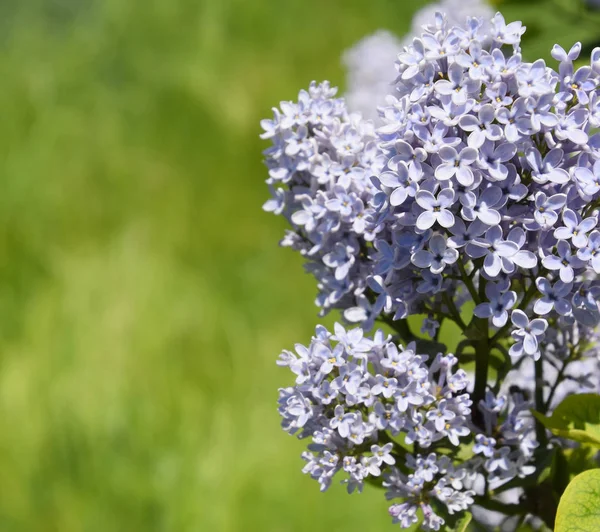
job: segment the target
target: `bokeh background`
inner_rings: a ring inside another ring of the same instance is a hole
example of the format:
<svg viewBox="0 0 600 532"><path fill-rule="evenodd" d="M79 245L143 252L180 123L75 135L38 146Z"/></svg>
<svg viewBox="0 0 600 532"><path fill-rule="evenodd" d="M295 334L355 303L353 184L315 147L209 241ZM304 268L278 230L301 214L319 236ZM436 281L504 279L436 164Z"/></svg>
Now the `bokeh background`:
<svg viewBox="0 0 600 532"><path fill-rule="evenodd" d="M340 54L362 37L382 27L403 36L422 0L1 0L0 13L0 531L55 532L98 531L315 532L392 530L384 498L373 490L348 497L340 487L321 495L315 482L300 474L302 444L281 431L276 410L277 387L290 384L290 376L274 364L280 350L308 340L317 321L313 283L302 271L300 258L276 246L285 225L260 209L267 196L258 123L281 99L291 99L313 79L327 79L344 88ZM548 57L552 43L591 42L598 37L598 21L572 0L512 1L499 6L507 18L526 22L525 57Z"/></svg>

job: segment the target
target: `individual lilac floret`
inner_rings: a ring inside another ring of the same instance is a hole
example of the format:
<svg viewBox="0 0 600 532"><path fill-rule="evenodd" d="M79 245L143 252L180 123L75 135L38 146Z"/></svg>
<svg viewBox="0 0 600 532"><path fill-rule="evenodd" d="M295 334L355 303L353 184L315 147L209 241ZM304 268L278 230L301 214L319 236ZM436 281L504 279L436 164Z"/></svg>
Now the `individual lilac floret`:
<svg viewBox="0 0 600 532"><path fill-rule="evenodd" d="M594 230L590 235L586 245L577 251L577 255L581 260L588 263L593 269L595 273L600 273L600 231Z"/></svg>
<svg viewBox="0 0 600 532"><path fill-rule="evenodd" d="M535 302L533 310L537 315L545 315L549 313L554 309L561 315L567 315L571 310L571 305L566 297L571 291L572 285L559 280L553 285L546 278L538 278L536 281L537 288L543 296Z"/></svg>
<svg viewBox="0 0 600 532"><path fill-rule="evenodd" d="M515 291L510 291L502 292L499 286L493 283L486 284L486 296L489 302L482 303L475 307L474 312L475 316L482 318L492 318L493 325L497 327L501 327L508 321L508 312L515 304L517 297Z"/></svg>
<svg viewBox="0 0 600 532"><path fill-rule="evenodd" d="M412 263L419 268L429 268L432 273L437 274L441 273L447 265L451 265L455 263L458 258L458 251L453 248L447 247L446 239L440 235L436 235L429 240L429 251L421 250L415 253L411 258Z"/></svg>
<svg viewBox="0 0 600 532"><path fill-rule="evenodd" d="M586 166L579 166L572 169L572 174L579 193L582 198L587 201L592 201L600 190L600 160L595 160L591 169Z"/></svg>
<svg viewBox="0 0 600 532"><path fill-rule="evenodd" d="M437 223L444 228L450 228L454 223L454 216L448 208L453 204L455 195L451 189L442 189L436 197L429 190L422 190L417 193L416 198L416 203L424 210L419 216L416 223L418 229L423 230L428 229Z"/></svg>
<svg viewBox="0 0 600 532"><path fill-rule="evenodd" d="M560 240L570 240L575 247L580 249L586 246L588 239L587 234L595 228L597 224L597 217L588 217L581 221L578 218L576 213L572 210L568 208L565 208L562 217L564 226L557 228L554 232L554 237Z"/></svg>
<svg viewBox="0 0 600 532"><path fill-rule="evenodd" d="M497 226L501 221L501 216L498 210L500 201L502 203L503 196L500 187L490 186L482 192L479 197L469 198L464 201L465 204L462 210L462 214L465 219L471 221L477 219L481 222L489 226Z"/></svg>
<svg viewBox="0 0 600 532"><path fill-rule="evenodd" d="M542 261L542 265L550 271L558 271L561 280L565 283L570 283L574 280L575 274L575 270L579 269L585 265L585 262L580 259L572 250L568 242L564 240L560 240L557 244L557 248L556 255L547 255Z"/></svg>
<svg viewBox="0 0 600 532"><path fill-rule="evenodd" d="M476 149L467 147L463 148L459 153L451 145L440 148L439 155L443 162L435 171L435 177L441 181L446 181L455 176L458 183L466 187L472 185L474 181L474 176L473 171L470 167L478 158Z"/></svg>
<svg viewBox="0 0 600 532"><path fill-rule="evenodd" d="M531 175L533 180L538 183L543 184L550 182L556 184L566 184L570 179L569 174L565 169L560 167L564 153L562 149L553 149L548 152L543 159L539 151L535 148L530 148L527 152L526 160L531 170Z"/></svg>
<svg viewBox="0 0 600 532"><path fill-rule="evenodd" d="M547 229L554 225L558 219L558 212L564 207L567 198L565 194L555 194L549 197L543 192L538 192L535 197L535 207L534 216L535 220L542 228Z"/></svg>
<svg viewBox="0 0 600 532"><path fill-rule="evenodd" d="M517 341L510 347L509 354L513 357L519 357L525 354L531 356L536 360L540 357L539 346L539 342L543 339L548 323L545 319L537 318L530 320L522 310L516 309L512 311L511 320L515 328L512 332L512 336Z"/></svg>

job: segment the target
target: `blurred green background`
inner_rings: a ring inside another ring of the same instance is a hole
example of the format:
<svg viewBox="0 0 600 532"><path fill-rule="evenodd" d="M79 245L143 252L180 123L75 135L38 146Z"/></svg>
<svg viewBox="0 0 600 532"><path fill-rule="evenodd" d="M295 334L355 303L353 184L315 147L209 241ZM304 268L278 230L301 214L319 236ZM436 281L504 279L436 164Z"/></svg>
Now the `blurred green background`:
<svg viewBox="0 0 600 532"><path fill-rule="evenodd" d="M1 0L0 9L0 531L315 531L392 530L382 494L369 490L349 498L340 487L320 495L317 484L301 474L301 443L281 432L276 411L277 388L291 383L290 375L274 364L280 350L308 340L317 321L312 280L303 274L299 257L276 246L285 225L260 209L267 196L258 123L281 99L291 99L314 78L343 86L340 52L367 34L383 27L401 36L409 26L412 13L425 3L415 0ZM546 57L555 39L565 45L595 35L595 24L566 22L564 13L541 2L502 3L507 18L522 18L531 29L525 55Z"/></svg>

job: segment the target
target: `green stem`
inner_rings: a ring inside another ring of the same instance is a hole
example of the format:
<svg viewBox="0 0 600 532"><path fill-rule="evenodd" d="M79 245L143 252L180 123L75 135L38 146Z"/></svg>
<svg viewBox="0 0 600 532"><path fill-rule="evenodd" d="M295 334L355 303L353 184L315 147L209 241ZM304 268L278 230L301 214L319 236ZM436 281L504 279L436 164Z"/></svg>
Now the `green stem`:
<svg viewBox="0 0 600 532"><path fill-rule="evenodd" d="M475 352L475 380L473 396L473 402L474 406L473 413L473 420L478 426L483 427L484 425L483 417L478 407L479 402L484 399L487 387L490 352L488 333L488 320L485 318L474 318L476 325L480 331L481 337L474 342Z"/></svg>
<svg viewBox="0 0 600 532"><path fill-rule="evenodd" d="M396 324L394 328L403 339L408 343L415 340L417 338L411 330L407 320L403 318L403 320L392 321L393 324Z"/></svg>
<svg viewBox="0 0 600 532"><path fill-rule="evenodd" d="M378 319L387 325L396 332L405 343L409 343L417 339L417 337L411 330L407 320L406 319L394 321L391 316L387 316L382 314Z"/></svg>
<svg viewBox="0 0 600 532"><path fill-rule="evenodd" d="M535 402L536 410L544 414L546 413L543 395L544 386L543 371L543 360L540 356L535 362ZM540 422L536 421L536 436L539 443L542 448L546 446L547 442L546 429Z"/></svg>
<svg viewBox="0 0 600 532"><path fill-rule="evenodd" d="M494 393L498 393L499 390L502 383L502 380L506 375L510 369L512 362L510 355L506 348L497 342L492 345L492 349L495 349L503 355L504 361L500 369L497 374L497 378L496 383L494 387Z"/></svg>
<svg viewBox="0 0 600 532"><path fill-rule="evenodd" d="M573 348L570 354L564 361L561 367L558 372L557 376L553 385L550 391L548 398L545 403L543 413L545 414L550 408L557 389L561 382L563 382L566 370L570 363L575 361L579 359L580 353L577 348Z"/></svg>
<svg viewBox="0 0 600 532"><path fill-rule="evenodd" d="M449 296L447 292L444 292L442 296L443 300L451 315L453 320L464 333L467 326L462 319L458 310L455 304Z"/></svg>
<svg viewBox="0 0 600 532"><path fill-rule="evenodd" d="M480 300L474 285L471 278L467 273L464 264L458 259L457 264L460 271L461 277L463 282L467 288L473 300L476 304L480 303Z"/></svg>

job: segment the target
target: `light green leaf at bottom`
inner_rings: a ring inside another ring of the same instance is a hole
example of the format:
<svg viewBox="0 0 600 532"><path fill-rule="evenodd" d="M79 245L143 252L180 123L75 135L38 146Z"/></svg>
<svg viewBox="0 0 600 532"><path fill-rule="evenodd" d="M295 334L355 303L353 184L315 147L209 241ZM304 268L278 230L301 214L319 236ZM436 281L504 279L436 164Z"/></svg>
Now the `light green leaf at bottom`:
<svg viewBox="0 0 600 532"><path fill-rule="evenodd" d="M557 512L555 532L600 532L600 469L592 469L578 475L570 482L560 500Z"/></svg>

